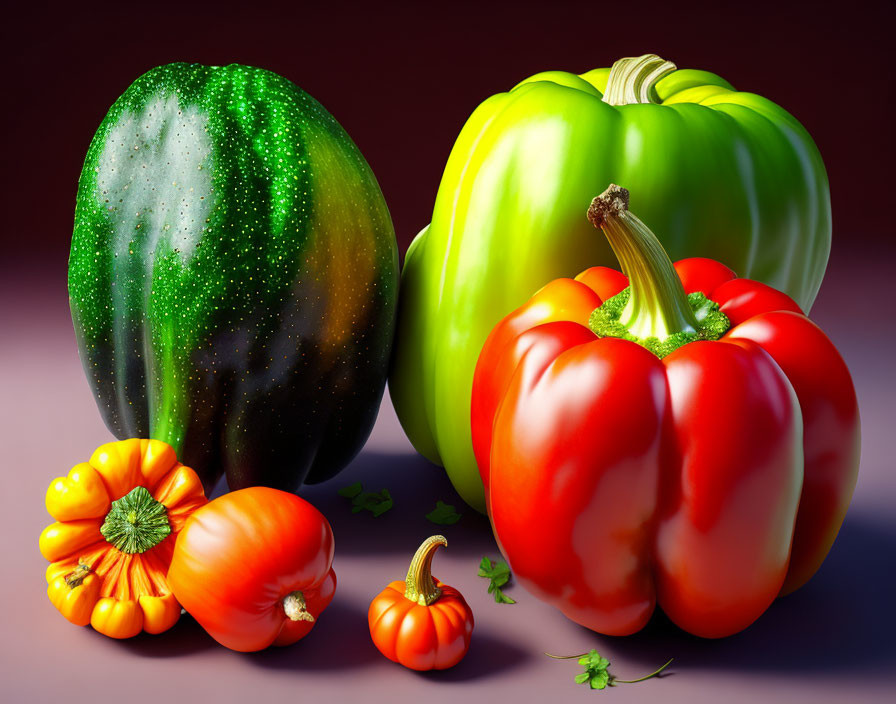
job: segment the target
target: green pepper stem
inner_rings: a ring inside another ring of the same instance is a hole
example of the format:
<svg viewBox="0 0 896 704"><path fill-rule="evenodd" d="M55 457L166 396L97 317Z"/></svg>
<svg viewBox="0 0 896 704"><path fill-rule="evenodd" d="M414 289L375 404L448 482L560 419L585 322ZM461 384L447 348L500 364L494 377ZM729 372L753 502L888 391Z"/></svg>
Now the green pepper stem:
<svg viewBox="0 0 896 704"><path fill-rule="evenodd" d="M615 62L611 68L605 92L602 101L614 106L640 103L658 103L659 99L656 94L655 85L659 80L677 69L676 65L654 54L646 54L638 57L624 58Z"/></svg>
<svg viewBox="0 0 896 704"><path fill-rule="evenodd" d="M588 218L596 228L601 228L630 283L630 297L618 320L632 335L644 339L653 337L662 340L676 333L698 333L698 322L671 261L658 239L638 217L629 211L629 191L612 183L602 194L594 199L588 211Z"/></svg>
<svg viewBox="0 0 896 704"><path fill-rule="evenodd" d="M421 605L428 606L437 600L442 594L441 589L436 585L431 573L431 565L436 549L440 546L447 546L447 540L442 535L434 535L424 541L413 556L405 582L405 597Z"/></svg>

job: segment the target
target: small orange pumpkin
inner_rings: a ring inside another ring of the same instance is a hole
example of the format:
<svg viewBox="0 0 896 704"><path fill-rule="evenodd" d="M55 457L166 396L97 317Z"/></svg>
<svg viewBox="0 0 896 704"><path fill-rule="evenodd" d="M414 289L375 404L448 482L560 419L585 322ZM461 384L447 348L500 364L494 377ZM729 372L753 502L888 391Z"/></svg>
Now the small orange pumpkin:
<svg viewBox="0 0 896 704"><path fill-rule="evenodd" d="M368 619L371 636L376 647L389 659L415 670L447 669L457 664L468 651L474 624L473 613L463 596L455 589L432 577L431 564L436 548L448 545L444 536L436 535L425 540L414 555L405 582L393 581L369 605Z"/></svg>
<svg viewBox="0 0 896 704"><path fill-rule="evenodd" d="M89 462L76 465L66 476L53 480L46 495L46 508L55 521L42 532L39 543L41 553L50 563L46 573L50 601L72 623L83 626L91 624L95 630L114 638L128 638L144 631L158 634L174 626L182 609L168 586L167 574L176 538L187 517L206 501L201 482L194 471L178 462L173 448L158 440L131 439L102 445L93 454Z"/></svg>

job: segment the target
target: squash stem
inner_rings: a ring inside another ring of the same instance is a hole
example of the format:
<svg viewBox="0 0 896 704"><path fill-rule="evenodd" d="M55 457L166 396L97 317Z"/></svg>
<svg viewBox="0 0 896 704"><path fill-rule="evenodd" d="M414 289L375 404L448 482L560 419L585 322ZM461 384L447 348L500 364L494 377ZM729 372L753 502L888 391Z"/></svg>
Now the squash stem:
<svg viewBox="0 0 896 704"><path fill-rule="evenodd" d="M100 530L105 540L121 552L131 554L142 553L156 546L171 533L171 528L167 515L166 507L161 502L157 501L145 487L138 486L122 497L112 502L111 507Z"/></svg>
<svg viewBox="0 0 896 704"><path fill-rule="evenodd" d="M447 546L447 541L442 535L435 535L426 539L417 550L411 562L405 582L406 586L404 596L409 599L421 605L427 606L439 599L442 593L441 589L436 585L431 573L431 565L436 549L440 546Z"/></svg>
<svg viewBox="0 0 896 704"><path fill-rule="evenodd" d="M64 582L70 589L74 589L82 584L84 580L90 573L92 571L89 565L79 560L77 567L70 573L64 577Z"/></svg>

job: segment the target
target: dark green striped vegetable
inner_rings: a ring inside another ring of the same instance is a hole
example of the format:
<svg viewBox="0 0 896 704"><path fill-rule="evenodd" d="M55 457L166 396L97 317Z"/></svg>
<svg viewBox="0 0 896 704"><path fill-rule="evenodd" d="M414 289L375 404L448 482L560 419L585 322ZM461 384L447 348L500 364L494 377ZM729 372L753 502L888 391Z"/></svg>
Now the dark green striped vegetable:
<svg viewBox="0 0 896 704"><path fill-rule="evenodd" d="M397 286L397 247L388 209L368 164L344 130L320 104L288 80L266 70L236 65L223 67L171 64L146 72L115 102L92 141L80 179L69 271L70 303L82 361L106 424L117 437L154 437L175 446L180 460L197 470L208 490L225 471L231 489L260 484L290 490L332 477L357 453L371 429L383 391L394 325Z"/></svg>

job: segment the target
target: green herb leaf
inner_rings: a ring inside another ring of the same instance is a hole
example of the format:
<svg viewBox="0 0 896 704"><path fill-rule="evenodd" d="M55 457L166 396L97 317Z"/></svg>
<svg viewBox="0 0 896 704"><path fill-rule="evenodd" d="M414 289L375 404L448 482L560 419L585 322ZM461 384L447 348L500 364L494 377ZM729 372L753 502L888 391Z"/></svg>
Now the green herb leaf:
<svg viewBox="0 0 896 704"><path fill-rule="evenodd" d="M378 517L393 507L393 501L391 495L387 489L383 489L379 492L364 492L363 487L361 482L357 482L338 491L338 495L352 499L352 506L351 511L353 514L366 510L372 513L374 517Z"/></svg>
<svg viewBox="0 0 896 704"><path fill-rule="evenodd" d="M368 501L368 505L364 507L371 511L374 517L378 517L393 507L393 501L391 495L387 489L382 489L379 494L373 494L371 498Z"/></svg>
<svg viewBox="0 0 896 704"><path fill-rule="evenodd" d="M584 672L579 674L575 677L575 681L580 684L588 682L591 689L605 689L610 683L610 677L607 669L610 664L608 660L600 655L596 650L593 649L579 658L578 663L584 667Z"/></svg>
<svg viewBox="0 0 896 704"><path fill-rule="evenodd" d="M601 656L597 651L593 649L579 659L579 663L589 669L592 669L596 671L603 671L607 669L610 663L607 659Z"/></svg>
<svg viewBox="0 0 896 704"><path fill-rule="evenodd" d="M589 681L590 689L603 689L608 686L609 679L609 675L605 670L592 675Z"/></svg>
<svg viewBox="0 0 896 704"><path fill-rule="evenodd" d="M363 487L361 482L354 482L356 483L347 486L341 489L336 492L341 496L347 498L353 498L359 495L363 491Z"/></svg>
<svg viewBox="0 0 896 704"><path fill-rule="evenodd" d="M438 525L451 525L457 523L460 519L462 515L456 511L454 505L449 505L439 500L436 505L435 509L426 514L426 518L430 521Z"/></svg>
<svg viewBox="0 0 896 704"><path fill-rule="evenodd" d="M659 676L672 662L672 658L654 672L634 680L620 680L608 672L610 662L593 649L580 655L564 656L553 655L545 653L549 658L566 660L571 659L578 659L578 663L584 668L584 672L577 674L574 679L577 684L588 683L591 689L603 689L609 686L614 686L619 683L636 683Z"/></svg>
<svg viewBox="0 0 896 704"><path fill-rule="evenodd" d="M513 604L517 602L512 598L503 593L499 588L494 593L496 603Z"/></svg>
<svg viewBox="0 0 896 704"><path fill-rule="evenodd" d="M494 596L496 603L513 604L517 602L502 592L501 587L508 583L511 577L509 565L505 562L501 561L497 561L493 564L488 557L483 557L479 567L478 576L490 579L488 593Z"/></svg>

